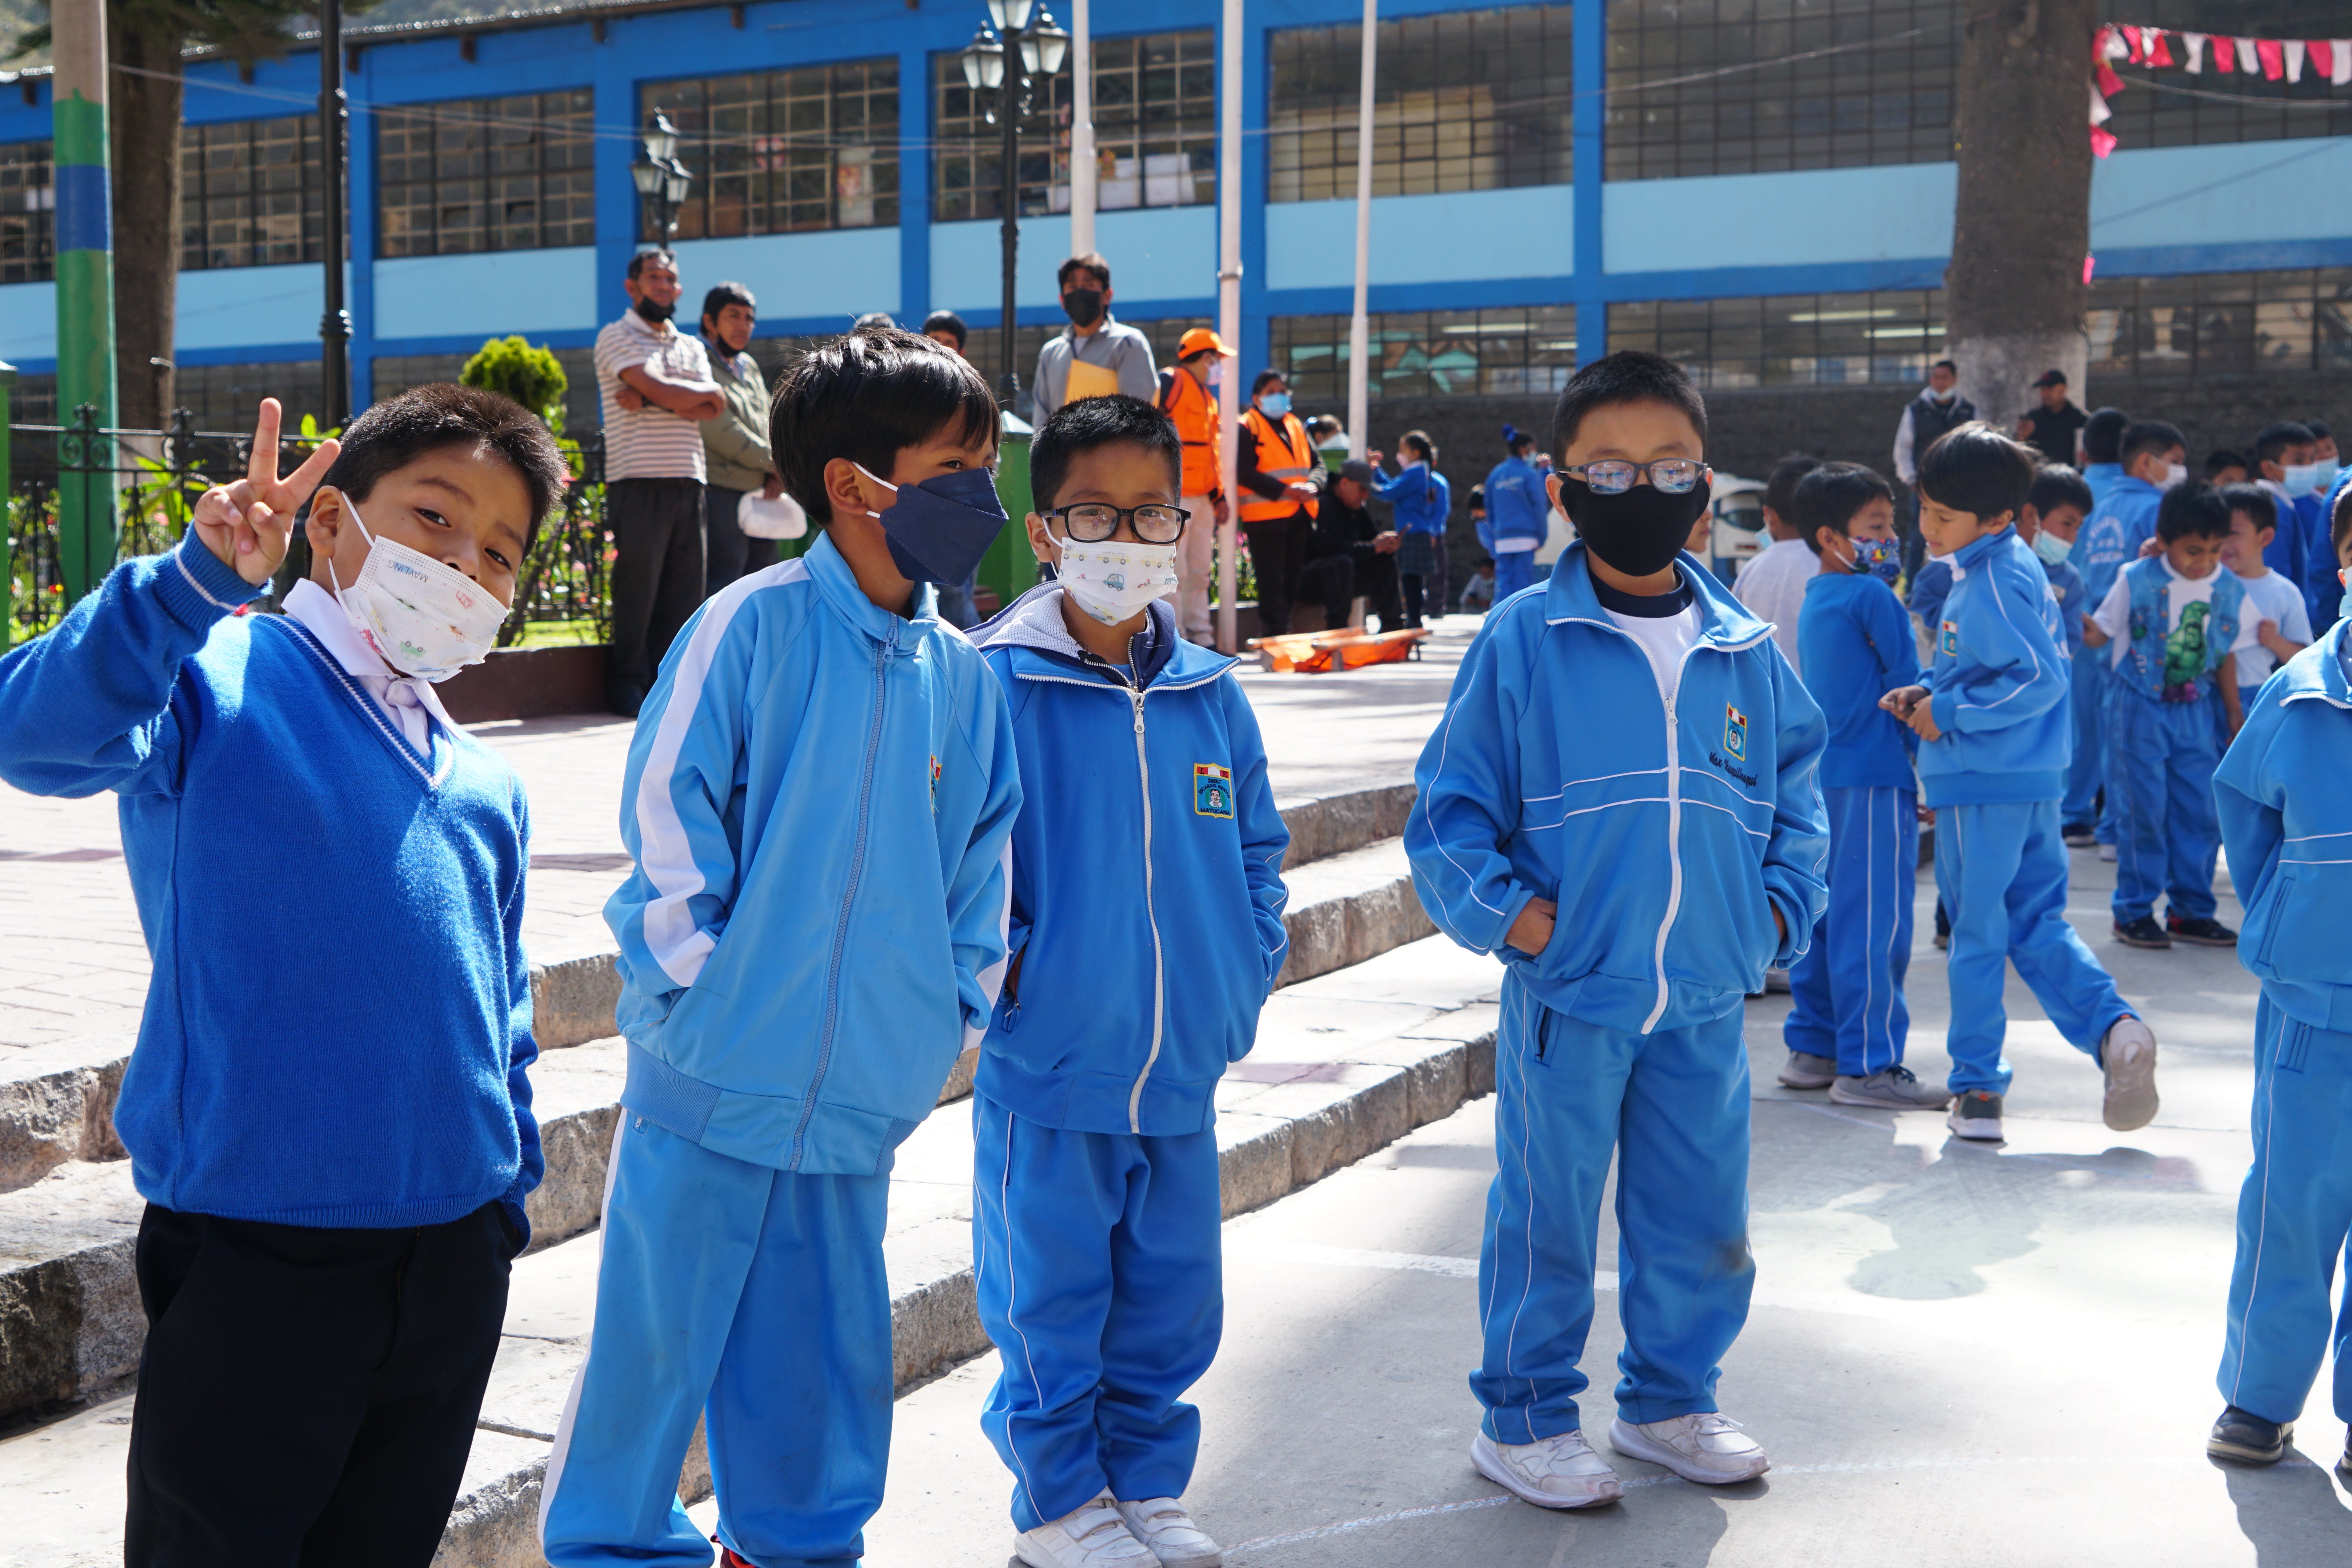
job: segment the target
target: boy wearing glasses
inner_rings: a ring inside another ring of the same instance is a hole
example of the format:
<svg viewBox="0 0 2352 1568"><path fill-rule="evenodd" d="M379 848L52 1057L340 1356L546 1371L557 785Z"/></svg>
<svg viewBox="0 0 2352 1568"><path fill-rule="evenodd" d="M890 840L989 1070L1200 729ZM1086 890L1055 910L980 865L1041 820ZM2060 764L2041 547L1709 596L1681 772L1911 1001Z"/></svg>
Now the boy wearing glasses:
<svg viewBox="0 0 2352 1568"><path fill-rule="evenodd" d="M1576 1399L1589 1383L1580 1364L1594 1309L1597 1220L1613 1152L1617 1161L1619 1301L1625 1335L1610 1440L1614 1450L1707 1485L1748 1480L1768 1468L1764 1449L1717 1408L1718 1363L1746 1320L1754 1276L1746 1225L1750 1091L1741 1011L1767 969L1801 957L1825 900L1826 819L1817 775L1826 724L1769 634L1684 550L1709 496L1704 404L1683 370L1660 356L1627 351L1597 361L1569 382L1554 411L1552 497L1579 531L1545 588L1507 600L1486 617L1415 773L1420 796L1403 836L1422 900L1442 931L1507 963L1496 1052L1498 1173L1489 1199L1479 1279L1485 1355L1469 1382L1486 1414L1471 1452L1480 1473L1538 1507L1573 1509L1618 1499L1622 1483L1585 1438Z"/></svg>
<svg viewBox="0 0 2352 1568"><path fill-rule="evenodd" d="M1212 1362L1221 1331L1220 1180L1212 1096L1227 1065L1251 1048L1260 1009L1286 953L1280 868L1289 837L1274 804L1257 724L1225 657L1185 641L1169 603L1182 532L1211 521L1181 507L1181 439L1170 418L1145 401L1108 395L1065 405L1037 431L1031 451L1030 544L1057 574L971 635L1006 691L1025 797L1011 842L1010 970L983 1041L976 1081L974 1247L980 1313L1004 1365L982 1421L1013 1478L1014 1555L1034 1568L1129 1568L1221 1563L1221 1550L1181 1506L1198 1449L1199 1413L1181 1397Z"/></svg>

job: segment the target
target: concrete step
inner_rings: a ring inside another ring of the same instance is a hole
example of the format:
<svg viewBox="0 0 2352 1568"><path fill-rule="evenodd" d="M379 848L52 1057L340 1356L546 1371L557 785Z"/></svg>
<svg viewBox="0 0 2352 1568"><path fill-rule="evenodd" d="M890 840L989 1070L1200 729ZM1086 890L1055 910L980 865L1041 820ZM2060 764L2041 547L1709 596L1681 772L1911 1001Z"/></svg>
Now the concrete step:
<svg viewBox="0 0 2352 1568"><path fill-rule="evenodd" d="M30 1047L0 1067L0 1194L24 1187L68 1161L114 1161L125 1156L112 1128L111 1112L133 1039L109 1036ZM1278 805L1293 836L1286 872L1339 857L1399 835L1415 794L1409 779L1324 794L1280 797ZM533 966L534 1025L542 1050L550 1053L613 1036L620 984L612 952L599 952ZM1337 918L1325 911L1324 926L1310 935L1304 967L1286 971L1286 978L1305 978L1332 966L1327 953L1337 951L1322 932ZM1343 949L1365 956L1377 950L1359 941ZM1306 903L1302 889L1293 891L1293 910Z"/></svg>
<svg viewBox="0 0 2352 1568"><path fill-rule="evenodd" d="M1491 1091L1499 965L1432 938L1286 989L1268 1001L1254 1054L1229 1071L1218 1095L1224 1213L1229 1217L1271 1202ZM541 1568L534 1538L538 1500L552 1435L591 1329L598 1240L592 1235L537 1248L516 1266L501 1348L460 1495L435 1568ZM970 1257L971 1119L952 1112L931 1117L898 1152L885 1245L892 1291L896 1381L901 1392L988 1348L977 1318ZM118 1563L130 1402L121 1397L0 1442L0 1517L8 1519L10 1545L26 1562L60 1568ZM680 1476L689 1503L708 1495L709 1484L698 1443Z"/></svg>

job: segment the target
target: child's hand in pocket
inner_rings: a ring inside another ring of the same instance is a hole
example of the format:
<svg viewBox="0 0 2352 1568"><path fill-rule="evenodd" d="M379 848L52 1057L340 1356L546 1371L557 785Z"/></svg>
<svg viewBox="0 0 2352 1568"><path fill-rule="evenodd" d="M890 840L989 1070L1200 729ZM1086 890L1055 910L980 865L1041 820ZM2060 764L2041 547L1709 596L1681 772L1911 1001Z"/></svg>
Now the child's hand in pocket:
<svg viewBox="0 0 2352 1568"><path fill-rule="evenodd" d="M1557 909L1556 901L1538 898L1530 900L1511 926L1506 939L1507 945L1530 956L1539 955L1549 942L1555 928Z"/></svg>

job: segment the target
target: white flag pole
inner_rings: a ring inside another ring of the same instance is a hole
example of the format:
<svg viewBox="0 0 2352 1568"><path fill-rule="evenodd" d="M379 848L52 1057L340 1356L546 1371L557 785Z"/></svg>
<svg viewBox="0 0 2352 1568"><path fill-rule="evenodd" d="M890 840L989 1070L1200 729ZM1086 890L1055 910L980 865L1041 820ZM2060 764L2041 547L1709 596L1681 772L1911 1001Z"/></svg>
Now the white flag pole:
<svg viewBox="0 0 2352 1568"><path fill-rule="evenodd" d="M1097 168L1092 114L1090 0L1074 0L1075 12L1071 59L1073 77L1073 118L1070 152L1071 225L1071 255L1084 255L1097 250L1096 233Z"/></svg>
<svg viewBox="0 0 2352 1568"><path fill-rule="evenodd" d="M1377 0L1365 0L1363 12L1356 182L1356 216L1353 300L1349 338L1348 437L1349 457L1361 460L1368 451L1369 389L1369 322L1368 309L1371 185L1373 174L1375 79L1377 47Z"/></svg>

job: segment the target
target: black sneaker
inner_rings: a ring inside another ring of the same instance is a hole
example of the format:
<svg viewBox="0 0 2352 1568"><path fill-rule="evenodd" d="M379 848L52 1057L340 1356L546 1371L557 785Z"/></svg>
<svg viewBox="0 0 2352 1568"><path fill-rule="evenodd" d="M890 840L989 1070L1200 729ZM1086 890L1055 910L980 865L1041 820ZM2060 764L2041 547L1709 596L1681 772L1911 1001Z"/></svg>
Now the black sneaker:
<svg viewBox="0 0 2352 1568"><path fill-rule="evenodd" d="M2348 1432L2345 1453L2336 1463L2336 1468L2337 1474L2348 1483L2352 1483L2352 1432Z"/></svg>
<svg viewBox="0 0 2352 1568"><path fill-rule="evenodd" d="M2067 826L2062 828L2062 841L2069 847L2092 847L2096 842L2094 824L2080 824Z"/></svg>
<svg viewBox="0 0 2352 1568"><path fill-rule="evenodd" d="M2238 933L2210 917L2188 918L2168 914L2167 930L2172 940L2207 946L2228 947L2237 945Z"/></svg>
<svg viewBox="0 0 2352 1568"><path fill-rule="evenodd" d="M2113 928L2114 937L2125 944L2144 949L2168 949L2171 944L2171 939L2151 916L2143 916L2128 922L2116 921Z"/></svg>
<svg viewBox="0 0 2352 1568"><path fill-rule="evenodd" d="M1982 1090L1962 1092L1953 1103L1948 1114L1948 1127L1956 1136L1973 1141L2003 1142L2002 1120L2003 1096Z"/></svg>
<svg viewBox="0 0 2352 1568"><path fill-rule="evenodd" d="M2293 1436L2293 1423L2274 1424L2236 1406L2229 1405L2214 1424L2208 1437L2207 1449L2209 1456L2255 1464L2273 1464L2283 1457ZM2347 1445L2347 1459L2352 1459L2352 1445Z"/></svg>

